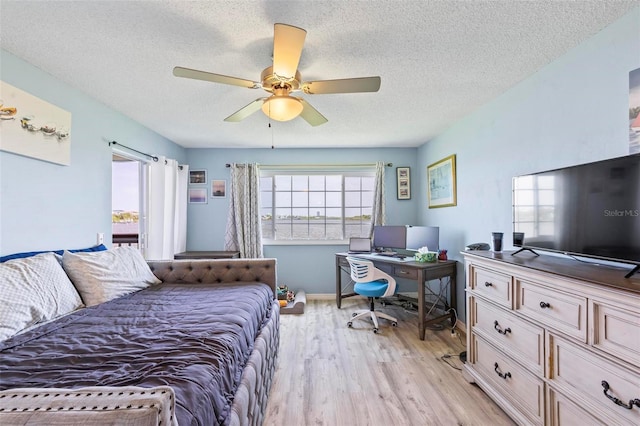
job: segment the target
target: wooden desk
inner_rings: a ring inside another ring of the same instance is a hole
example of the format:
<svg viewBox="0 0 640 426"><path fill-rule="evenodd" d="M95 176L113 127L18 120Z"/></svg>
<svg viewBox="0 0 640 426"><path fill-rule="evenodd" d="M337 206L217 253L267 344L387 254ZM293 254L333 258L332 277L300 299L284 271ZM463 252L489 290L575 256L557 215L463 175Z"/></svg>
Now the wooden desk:
<svg viewBox="0 0 640 426"><path fill-rule="evenodd" d="M396 261L380 256L374 258L366 257L365 260L371 260L376 267L394 277L408 279L418 283L418 304L419 338L424 341L427 325L438 323L446 319L455 319L455 315L449 313L427 320L425 316L425 281L449 277L450 302L445 302L447 311L448 307L456 309L456 260L439 261L434 263L424 263L412 261ZM341 299L357 295L354 293L342 294L342 271L350 275L350 268L346 258L348 253L336 253L335 257L336 267L336 306L341 309Z"/></svg>
<svg viewBox="0 0 640 426"><path fill-rule="evenodd" d="M174 259L178 260L179 259L223 259L238 258L240 253L237 251L188 251L184 252L174 254Z"/></svg>

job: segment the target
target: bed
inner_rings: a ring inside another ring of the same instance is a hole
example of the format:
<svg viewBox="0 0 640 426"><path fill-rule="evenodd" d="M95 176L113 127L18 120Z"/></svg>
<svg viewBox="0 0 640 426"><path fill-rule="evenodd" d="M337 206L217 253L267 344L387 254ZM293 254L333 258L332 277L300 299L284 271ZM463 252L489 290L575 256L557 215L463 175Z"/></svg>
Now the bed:
<svg viewBox="0 0 640 426"><path fill-rule="evenodd" d="M229 259L225 260L192 260L148 262L149 271L161 282L70 313L27 330L0 342L0 424L103 424L112 422L129 424L228 425L258 425L262 423L277 358L279 341L279 309L275 294L276 282L276 259ZM65 270L77 287L72 274Z"/></svg>

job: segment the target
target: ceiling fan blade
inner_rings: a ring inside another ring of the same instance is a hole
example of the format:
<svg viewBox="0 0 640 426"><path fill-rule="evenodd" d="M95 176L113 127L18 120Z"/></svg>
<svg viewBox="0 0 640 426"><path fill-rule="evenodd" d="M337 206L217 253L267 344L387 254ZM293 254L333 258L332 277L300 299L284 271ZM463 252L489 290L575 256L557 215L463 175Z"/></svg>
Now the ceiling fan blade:
<svg viewBox="0 0 640 426"><path fill-rule="evenodd" d="M260 110L263 103L266 98L259 98L237 111L231 115L224 119L224 121L231 122L238 122L243 120L252 114Z"/></svg>
<svg viewBox="0 0 640 426"><path fill-rule="evenodd" d="M254 89L261 88L261 84L253 81L207 72L176 66L173 70L174 76L207 81L224 84L233 85Z"/></svg>
<svg viewBox="0 0 640 426"><path fill-rule="evenodd" d="M305 82L302 85L302 90L308 94L329 94L346 93L369 92L376 92L380 89L381 79L378 75L374 77L368 77L332 80L325 80Z"/></svg>
<svg viewBox="0 0 640 426"><path fill-rule="evenodd" d="M328 121L325 117L306 101L302 98L298 98L303 106L303 110L300 115L300 116L312 126L317 126L325 123Z"/></svg>
<svg viewBox="0 0 640 426"><path fill-rule="evenodd" d="M284 24L276 23L274 27L273 66L273 71L277 76L288 79L295 78L306 35L306 30L296 27Z"/></svg>

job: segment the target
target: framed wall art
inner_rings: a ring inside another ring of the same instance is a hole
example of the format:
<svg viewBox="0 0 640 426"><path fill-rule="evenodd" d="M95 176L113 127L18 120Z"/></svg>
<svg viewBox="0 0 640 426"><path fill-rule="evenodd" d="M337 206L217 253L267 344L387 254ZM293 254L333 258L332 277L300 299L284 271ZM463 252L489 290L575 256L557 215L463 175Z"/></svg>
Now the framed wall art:
<svg viewBox="0 0 640 426"><path fill-rule="evenodd" d="M3 81L0 81L0 92L2 96L0 103L0 150L65 166L70 166L70 152L71 140L70 136L71 122L71 113L17 88Z"/></svg>
<svg viewBox="0 0 640 426"><path fill-rule="evenodd" d="M629 154L640 153L640 68L638 68L629 72L629 139Z"/></svg>
<svg viewBox="0 0 640 426"><path fill-rule="evenodd" d="M202 169L197 169L195 170L190 170L189 173L189 184L206 184L207 180L207 175L206 170Z"/></svg>
<svg viewBox="0 0 640 426"><path fill-rule="evenodd" d="M226 196L226 180L212 180L211 183L211 198L225 198Z"/></svg>
<svg viewBox="0 0 640 426"><path fill-rule="evenodd" d="M207 188L188 188L188 197L189 203L196 204L207 204Z"/></svg>
<svg viewBox="0 0 640 426"><path fill-rule="evenodd" d="M455 154L427 166L427 172L428 208L448 207L457 205L456 192L456 157Z"/></svg>
<svg viewBox="0 0 640 426"><path fill-rule="evenodd" d="M410 167L396 167L397 179L397 200L406 200L411 199Z"/></svg>

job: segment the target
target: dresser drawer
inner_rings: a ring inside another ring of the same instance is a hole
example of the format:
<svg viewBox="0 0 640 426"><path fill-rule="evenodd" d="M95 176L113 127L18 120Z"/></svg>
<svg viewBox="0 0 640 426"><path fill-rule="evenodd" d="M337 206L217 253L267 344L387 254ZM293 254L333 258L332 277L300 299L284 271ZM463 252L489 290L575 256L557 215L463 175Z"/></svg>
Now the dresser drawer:
<svg viewBox="0 0 640 426"><path fill-rule="evenodd" d="M548 387L548 419L547 424L550 426L591 426L600 425L604 426L608 424L595 418L582 408L574 403L568 398Z"/></svg>
<svg viewBox="0 0 640 426"><path fill-rule="evenodd" d="M511 276L488 270L472 265L471 264L469 278L471 287L475 293L493 301L500 305L510 309L512 308L512 295Z"/></svg>
<svg viewBox="0 0 640 426"><path fill-rule="evenodd" d="M551 368L549 376L551 387L562 390L563 394L570 395L584 407L592 406L600 413L612 419L607 423L620 424L640 424L640 406L629 409L617 404L605 395L603 382L607 383L609 387L607 394L620 400L625 404L632 400L640 397L640 373L636 364L634 369L620 364L616 364L575 344L550 333L547 338L548 356Z"/></svg>
<svg viewBox="0 0 640 426"><path fill-rule="evenodd" d="M393 269L393 275L397 277L405 278L410 279L417 279L418 275L418 271L414 268L407 268L400 266L394 266Z"/></svg>
<svg viewBox="0 0 640 426"><path fill-rule="evenodd" d="M614 306L609 303L597 300L593 300L591 303L593 337L590 343L595 347L600 349L609 354L617 357L632 364L640 364L640 306L635 307L627 306Z"/></svg>
<svg viewBox="0 0 640 426"><path fill-rule="evenodd" d="M547 287L528 281L516 279L516 298L515 309L520 313L547 326L554 328L580 340L586 343L587 335L587 298Z"/></svg>
<svg viewBox="0 0 640 426"><path fill-rule="evenodd" d="M539 376L544 376L544 329L541 327L519 318L510 311L503 310L475 297L470 297L471 323L473 331L485 338L522 363Z"/></svg>
<svg viewBox="0 0 640 426"><path fill-rule="evenodd" d="M525 415L532 424L544 424L544 382L525 369L512 359L495 348L481 337L472 332L471 341L473 355L471 361L474 365L475 371L489 382L495 390L517 407L519 412Z"/></svg>

